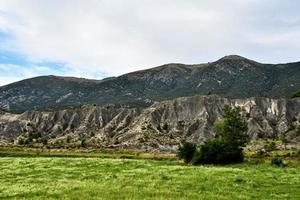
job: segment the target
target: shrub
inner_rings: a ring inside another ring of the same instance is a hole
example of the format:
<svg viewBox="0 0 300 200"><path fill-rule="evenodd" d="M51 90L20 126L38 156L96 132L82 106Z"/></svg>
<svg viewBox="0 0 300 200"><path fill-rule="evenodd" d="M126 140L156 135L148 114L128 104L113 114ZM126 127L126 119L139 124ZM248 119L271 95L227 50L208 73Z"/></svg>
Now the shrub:
<svg viewBox="0 0 300 200"><path fill-rule="evenodd" d="M179 148L177 152L177 156L181 159L183 159L185 163L187 163L191 162L196 151L196 145L192 143L186 142L183 143L183 144L179 146Z"/></svg>
<svg viewBox="0 0 300 200"><path fill-rule="evenodd" d="M214 138L210 140L206 143L207 144L202 145L199 152L194 154L195 155L193 159L193 164L223 164L236 163L243 162L244 157L242 151L240 148L233 145L231 145L225 141L221 138Z"/></svg>
<svg viewBox="0 0 300 200"><path fill-rule="evenodd" d="M257 138L260 139L266 138L265 137L266 134L262 132L258 132L257 134Z"/></svg>
<svg viewBox="0 0 300 200"><path fill-rule="evenodd" d="M201 154L200 150L195 149L197 150L195 151L193 157L191 161L192 164L195 165L201 164L200 160L201 156Z"/></svg>
<svg viewBox="0 0 300 200"><path fill-rule="evenodd" d="M163 128L166 132L167 131L169 127L167 123L166 122L163 126Z"/></svg>
<svg viewBox="0 0 300 200"><path fill-rule="evenodd" d="M70 135L68 135L66 139L66 142L69 143L70 143L71 139L72 139Z"/></svg>
<svg viewBox="0 0 300 200"><path fill-rule="evenodd" d="M214 93L212 91L208 91L207 95L212 95Z"/></svg>
<svg viewBox="0 0 300 200"><path fill-rule="evenodd" d="M24 145L24 139L23 138L19 138L17 142L19 145Z"/></svg>
<svg viewBox="0 0 300 200"><path fill-rule="evenodd" d="M157 129L159 132L162 132L161 126L159 125L158 124Z"/></svg>
<svg viewBox="0 0 300 200"><path fill-rule="evenodd" d="M271 161L271 165L279 167L285 167L286 166L281 158L277 157L273 157Z"/></svg>
<svg viewBox="0 0 300 200"><path fill-rule="evenodd" d="M82 140L81 138L80 145L80 146L84 148L88 145L86 143L86 139L84 137Z"/></svg>
<svg viewBox="0 0 300 200"><path fill-rule="evenodd" d="M120 144L120 142L118 138L115 138L114 140L114 144Z"/></svg>
<svg viewBox="0 0 300 200"><path fill-rule="evenodd" d="M42 137L40 136L42 136L40 132L29 132L28 134L28 138L31 142L33 139L38 139Z"/></svg>
<svg viewBox="0 0 300 200"><path fill-rule="evenodd" d="M48 143L48 139L46 137L42 137L44 138L41 138L41 143L42 141L43 145L47 145Z"/></svg>
<svg viewBox="0 0 300 200"><path fill-rule="evenodd" d="M94 131L93 133L92 131L90 134L91 137L94 137L95 135Z"/></svg>
<svg viewBox="0 0 300 200"><path fill-rule="evenodd" d="M266 144L264 147L266 151L272 151L276 150L276 143L274 141L270 141L272 142Z"/></svg>

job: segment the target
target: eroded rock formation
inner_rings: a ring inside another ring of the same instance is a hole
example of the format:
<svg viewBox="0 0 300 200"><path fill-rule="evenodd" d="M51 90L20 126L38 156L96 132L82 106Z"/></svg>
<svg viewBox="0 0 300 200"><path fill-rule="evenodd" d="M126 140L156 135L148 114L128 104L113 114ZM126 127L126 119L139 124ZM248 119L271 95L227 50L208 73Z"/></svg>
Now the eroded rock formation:
<svg viewBox="0 0 300 200"><path fill-rule="evenodd" d="M92 106L86 106L82 108L45 112L35 111L25 112L21 114L15 114L0 112L0 135L2 143L17 143L20 138L29 134L38 134L38 137L46 138L49 145L54 144L58 146L70 146L78 144L84 140L85 145L101 147L116 147L144 149L154 150L154 149L170 151L174 150L183 139L201 143L214 135L212 128L213 123L218 119L222 117L222 110L225 105L239 106L243 108L247 119L249 129L248 132L252 139L263 138L275 138L286 137L293 141L299 140L300 110L300 99L279 99L259 98L237 99L229 99L213 95L208 96L199 96L178 98L174 100L159 102L147 108L121 108L113 106L102 107ZM290 132L293 132L293 136L289 136Z"/></svg>

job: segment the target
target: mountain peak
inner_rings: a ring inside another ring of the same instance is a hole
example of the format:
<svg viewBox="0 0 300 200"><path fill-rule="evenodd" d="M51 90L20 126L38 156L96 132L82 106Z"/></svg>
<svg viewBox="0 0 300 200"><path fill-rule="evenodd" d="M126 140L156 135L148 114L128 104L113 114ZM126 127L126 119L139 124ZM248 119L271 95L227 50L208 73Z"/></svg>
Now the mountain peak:
<svg viewBox="0 0 300 200"><path fill-rule="evenodd" d="M229 56L225 56L220 59L221 60L249 60L247 58L237 55L227 55Z"/></svg>
<svg viewBox="0 0 300 200"><path fill-rule="evenodd" d="M229 56L225 56L215 62L219 63L228 62L228 61L231 62L236 62L238 63L243 62L252 63L261 64L257 62L241 56L237 55L227 55Z"/></svg>

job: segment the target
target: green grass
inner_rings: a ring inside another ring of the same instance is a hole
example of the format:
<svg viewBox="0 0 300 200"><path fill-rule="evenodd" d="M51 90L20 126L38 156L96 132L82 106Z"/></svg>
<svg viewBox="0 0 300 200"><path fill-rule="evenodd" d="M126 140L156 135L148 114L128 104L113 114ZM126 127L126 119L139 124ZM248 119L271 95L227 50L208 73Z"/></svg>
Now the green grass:
<svg viewBox="0 0 300 200"><path fill-rule="evenodd" d="M114 157L97 157L96 153L89 157L76 153L77 156L67 157L60 156L48 157L16 155L12 157L0 157L0 199L121 199L300 199L300 165L294 165L284 168L279 168L273 167L268 164L245 164L226 166L187 166L176 160L172 160L163 157L162 160L142 159L144 155L134 157L130 159L119 158L119 154L115 154Z"/></svg>
<svg viewBox="0 0 300 200"><path fill-rule="evenodd" d="M0 149L0 157L67 157L74 158L78 157L91 158L114 158L137 159L141 159L162 160L177 160L176 155L174 154L150 153L133 150L109 149L41 149L37 148L15 147L5 147L1 146Z"/></svg>

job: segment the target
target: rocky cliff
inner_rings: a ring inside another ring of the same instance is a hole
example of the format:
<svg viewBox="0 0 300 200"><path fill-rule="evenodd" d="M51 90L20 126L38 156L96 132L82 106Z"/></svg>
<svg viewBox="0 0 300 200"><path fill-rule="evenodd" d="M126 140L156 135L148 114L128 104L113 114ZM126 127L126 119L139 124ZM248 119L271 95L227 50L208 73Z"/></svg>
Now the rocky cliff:
<svg viewBox="0 0 300 200"><path fill-rule="evenodd" d="M284 137L291 141L295 141L299 140L300 130L300 99L279 99L259 98L237 99L229 99L214 95L208 96L199 96L178 98L174 100L159 102L147 108L123 108L112 106L101 107L95 106L87 106L80 108L48 112L28 111L21 114L15 114L0 112L0 135L2 143L19 143L22 139L23 145L30 136L33 144L44 143L56 146L81 146L114 147L133 148L146 150L157 149L163 151L171 151L175 149L180 142L184 139L196 142L202 142L213 136L212 125L216 120L222 117L222 110L225 105L239 106L242 107L247 118L249 128L248 133L252 139L265 138L279 138Z"/></svg>

